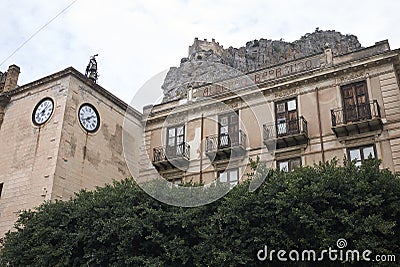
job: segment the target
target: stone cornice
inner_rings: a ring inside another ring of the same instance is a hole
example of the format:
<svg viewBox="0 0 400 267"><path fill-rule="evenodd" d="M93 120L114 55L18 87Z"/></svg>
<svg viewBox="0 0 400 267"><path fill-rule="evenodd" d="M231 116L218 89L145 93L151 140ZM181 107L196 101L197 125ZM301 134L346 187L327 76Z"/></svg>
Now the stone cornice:
<svg viewBox="0 0 400 267"><path fill-rule="evenodd" d="M72 67L68 67L68 68L35 81L26 84L18 87L6 93L10 97L31 90L37 87L50 82L61 79L68 76L72 76L76 78L95 91L99 93L114 104L122 109L126 111L128 110L130 114L137 118L138 120L142 120L142 114L138 111L99 85L95 83L78 71Z"/></svg>

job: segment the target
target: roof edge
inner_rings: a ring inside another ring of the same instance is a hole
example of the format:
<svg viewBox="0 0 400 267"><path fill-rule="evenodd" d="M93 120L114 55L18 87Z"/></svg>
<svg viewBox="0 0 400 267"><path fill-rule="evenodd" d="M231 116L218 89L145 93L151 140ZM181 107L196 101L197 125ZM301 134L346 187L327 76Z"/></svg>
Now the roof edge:
<svg viewBox="0 0 400 267"><path fill-rule="evenodd" d="M78 79L85 84L105 97L120 108L125 110L132 114L140 120L142 117L142 113L126 103L122 100L98 84L95 83L73 67L69 67L65 69L55 73L49 75L39 79L17 87L4 94L8 95L6 96L11 96L16 95L32 88L32 87L36 87L52 81L58 79L65 77L69 75L73 76Z"/></svg>

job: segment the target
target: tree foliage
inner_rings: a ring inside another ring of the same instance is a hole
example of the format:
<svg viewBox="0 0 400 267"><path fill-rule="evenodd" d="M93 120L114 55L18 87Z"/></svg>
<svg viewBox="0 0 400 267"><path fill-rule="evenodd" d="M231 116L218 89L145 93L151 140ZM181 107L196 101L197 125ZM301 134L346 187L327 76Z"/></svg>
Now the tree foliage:
<svg viewBox="0 0 400 267"><path fill-rule="evenodd" d="M43 204L34 211L25 211L21 213L13 231L8 233L2 243L3 247L0 253L0 266L90 266L262 266L267 263L257 260L257 252L266 245L272 249L298 250L311 249L319 251L335 246L339 238L347 239L347 249L370 250L375 254L395 254L400 261L400 181L398 177L386 170L379 170L379 161L369 160L359 167L349 163L339 167L335 161L310 167L302 167L291 173L285 173L274 170L269 172L262 186L252 193L248 189L249 183L245 182L237 186L221 199L208 205L194 208L175 207L161 203L147 195L131 178L91 191L80 191L73 200ZM252 175L264 175L268 170L263 171ZM170 193L174 194L173 186Z"/></svg>

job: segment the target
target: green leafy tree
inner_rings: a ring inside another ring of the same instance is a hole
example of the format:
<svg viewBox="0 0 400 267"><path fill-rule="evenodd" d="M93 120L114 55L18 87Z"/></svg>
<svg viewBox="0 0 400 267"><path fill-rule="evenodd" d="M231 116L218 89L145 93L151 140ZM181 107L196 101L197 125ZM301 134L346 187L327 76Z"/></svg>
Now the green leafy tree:
<svg viewBox="0 0 400 267"><path fill-rule="evenodd" d="M211 218L212 223L204 226L201 231L206 242L202 244L202 249L211 247L207 260L214 266L264 266L265 262L257 261L256 253L266 245L272 250L298 250L311 249L318 252L331 247L337 250L336 241L341 238L347 239L347 249L363 251L367 249L373 251L374 255L380 254L400 256L399 220L400 216L400 180L387 170L379 170L380 161L368 160L360 167L345 162L344 166L338 166L336 161L311 167L302 167L291 173L287 173L274 170L269 171L264 167L254 176L262 176L268 174L262 186L252 193L247 191L247 182L237 188L224 198ZM333 263L326 257L323 265L337 266L338 262ZM279 267L283 262L278 262L275 254L275 262ZM252 162L254 167L258 162ZM366 266L364 261L360 266ZM292 266L298 266L298 262Z"/></svg>
<svg viewBox="0 0 400 267"><path fill-rule="evenodd" d="M251 174L255 180L266 177L264 182L255 192L248 192L249 182L242 183L229 192L225 197L208 205L194 208L175 207L161 203L149 196L130 178L92 191L81 191L70 201L45 203L33 211L25 211L21 213L13 231L8 233L2 243L3 247L0 251L0 266L233 266L282 266L275 256L273 262L257 260L257 252L267 245L269 249L299 250L310 249L321 251L330 247L336 248L336 241L340 238L347 239L347 249L370 250L375 254L395 254L400 261L400 178L386 170L379 170L379 161L367 160L359 167L346 162L340 167L335 161L310 167L301 167L290 173L270 170L257 161L252 161L253 168L259 165L258 172ZM292 262L292 266L313 266L310 262ZM163 194L180 194L173 185ZM341 263L324 260L323 266L336 266ZM362 267L366 262L359 262Z"/></svg>

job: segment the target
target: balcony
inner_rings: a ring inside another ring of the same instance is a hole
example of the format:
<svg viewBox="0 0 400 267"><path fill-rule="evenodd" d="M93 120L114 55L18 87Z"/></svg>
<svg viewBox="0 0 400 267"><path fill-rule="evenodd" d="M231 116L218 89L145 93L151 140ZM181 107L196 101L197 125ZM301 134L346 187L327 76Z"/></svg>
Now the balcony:
<svg viewBox="0 0 400 267"><path fill-rule="evenodd" d="M293 120L282 121L263 125L263 136L264 144L271 150L275 149L279 149L294 146L303 145L308 143L308 129L307 122L302 115L300 117Z"/></svg>
<svg viewBox="0 0 400 267"><path fill-rule="evenodd" d="M348 136L354 134L356 134L383 129L383 125L381 119L380 108L376 99L367 103L364 103L359 105L349 106L345 108L339 108L331 110L332 129L337 137Z"/></svg>
<svg viewBox="0 0 400 267"><path fill-rule="evenodd" d="M176 146L159 147L153 148L153 160L152 162L158 171L175 169L187 169L189 165L190 159L190 146L185 142Z"/></svg>
<svg viewBox="0 0 400 267"><path fill-rule="evenodd" d="M247 136L243 131L239 130L238 132L224 133L224 134L208 136L206 138L206 145L205 152L206 154L212 162L223 160L225 159L242 157L246 154L247 140Z"/></svg>

